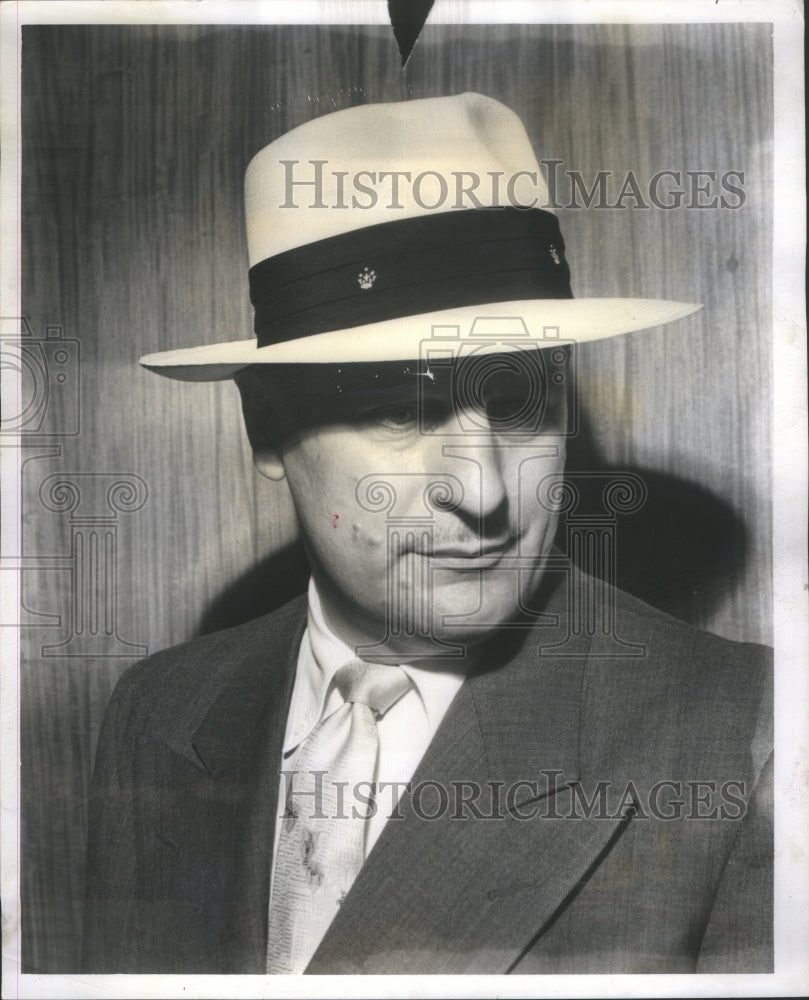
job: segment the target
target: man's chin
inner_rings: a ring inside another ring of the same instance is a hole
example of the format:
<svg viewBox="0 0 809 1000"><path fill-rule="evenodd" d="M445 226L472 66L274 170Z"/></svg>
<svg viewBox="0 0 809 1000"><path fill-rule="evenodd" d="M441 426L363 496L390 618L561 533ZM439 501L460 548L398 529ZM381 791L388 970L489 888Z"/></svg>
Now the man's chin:
<svg viewBox="0 0 809 1000"><path fill-rule="evenodd" d="M488 630L493 632L517 616L524 601L537 587L542 573L530 574L509 567L482 572L464 573L437 572L434 576L430 602L432 618L436 628L471 629L475 632Z"/></svg>
<svg viewBox="0 0 809 1000"><path fill-rule="evenodd" d="M399 622L397 648L414 658L434 655L440 657L463 658L468 649L479 645L501 630L503 625L519 618L525 595L521 584L526 583L513 571L508 574L455 574L454 580L438 582L431 592L429 602L422 602L423 618L406 620L406 616L393 616ZM402 609L408 607L407 602L402 601Z"/></svg>

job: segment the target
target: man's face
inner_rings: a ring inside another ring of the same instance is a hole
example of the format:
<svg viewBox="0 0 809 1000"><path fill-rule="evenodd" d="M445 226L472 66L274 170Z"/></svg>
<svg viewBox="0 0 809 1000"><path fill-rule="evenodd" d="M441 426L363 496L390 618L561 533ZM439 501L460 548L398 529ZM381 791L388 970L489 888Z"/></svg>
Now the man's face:
<svg viewBox="0 0 809 1000"><path fill-rule="evenodd" d="M368 369L357 382L348 368L338 373L330 395L285 393L284 404L295 428L278 450L295 505L328 623L345 641L358 647L368 659L429 657L477 644L515 616L537 588L556 527L556 517L537 500L544 477L559 478L564 464L565 394L547 375L542 355L536 352L471 358L432 371L421 362L391 371Z"/></svg>

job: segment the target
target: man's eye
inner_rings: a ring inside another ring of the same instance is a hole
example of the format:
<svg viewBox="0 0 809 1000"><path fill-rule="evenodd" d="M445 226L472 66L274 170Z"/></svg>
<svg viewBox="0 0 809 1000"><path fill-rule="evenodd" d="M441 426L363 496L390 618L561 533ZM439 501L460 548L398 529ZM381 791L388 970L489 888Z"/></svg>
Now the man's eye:
<svg viewBox="0 0 809 1000"><path fill-rule="evenodd" d="M405 405L383 409L377 412L374 416L377 423L390 430L401 431L410 429L418 423L418 409L414 406L403 406Z"/></svg>
<svg viewBox="0 0 809 1000"><path fill-rule="evenodd" d="M531 386L518 385L514 387L507 387L503 391L487 393L484 403L485 411L490 420L504 428L513 430L526 429L535 425L538 417L544 411L545 401L543 387L539 385Z"/></svg>
<svg viewBox="0 0 809 1000"><path fill-rule="evenodd" d="M384 406L369 407L363 414L361 419L366 425L375 427L391 434L404 434L417 432L429 433L451 418L453 412L450 402L424 399L420 401L394 403Z"/></svg>
<svg viewBox="0 0 809 1000"><path fill-rule="evenodd" d="M506 394L492 397L486 400L485 410L489 418L497 422L519 423L521 419L535 411L534 401L522 395L513 394L505 395Z"/></svg>
<svg viewBox="0 0 809 1000"><path fill-rule="evenodd" d="M506 420L514 416L514 414L520 411L523 401L511 396L498 396L487 400L485 409L488 416L495 420Z"/></svg>

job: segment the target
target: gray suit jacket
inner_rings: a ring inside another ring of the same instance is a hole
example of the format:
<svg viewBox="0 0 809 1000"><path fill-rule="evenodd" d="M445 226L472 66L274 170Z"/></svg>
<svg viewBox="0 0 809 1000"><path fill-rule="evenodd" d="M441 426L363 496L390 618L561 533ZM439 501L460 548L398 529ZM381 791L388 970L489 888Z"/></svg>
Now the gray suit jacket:
<svg viewBox="0 0 809 1000"><path fill-rule="evenodd" d="M506 630L490 645L497 668L471 675L461 687L401 802L401 819L390 819L306 971L312 973L473 973L766 972L772 970L771 683L769 651L698 632L621 593L598 587L594 591L614 604L614 636L578 632L567 608L569 588L558 582L532 626ZM306 622L304 598L264 618L160 653L130 668L116 689L103 726L92 793L84 964L90 972L260 973L264 970L270 868L280 756L299 643ZM616 656L615 635L625 644Z"/></svg>

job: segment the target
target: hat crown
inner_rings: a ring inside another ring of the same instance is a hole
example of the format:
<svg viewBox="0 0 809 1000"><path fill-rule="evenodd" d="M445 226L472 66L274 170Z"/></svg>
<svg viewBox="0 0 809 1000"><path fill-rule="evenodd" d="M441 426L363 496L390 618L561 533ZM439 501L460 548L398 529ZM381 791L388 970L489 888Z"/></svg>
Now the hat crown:
<svg viewBox="0 0 809 1000"><path fill-rule="evenodd" d="M473 92L455 96L422 99L396 103L360 105L313 119L268 144L250 161L244 182L249 266L275 255L315 241L385 222L457 210L521 205L548 208L547 186L524 127L517 115L500 102Z"/></svg>

